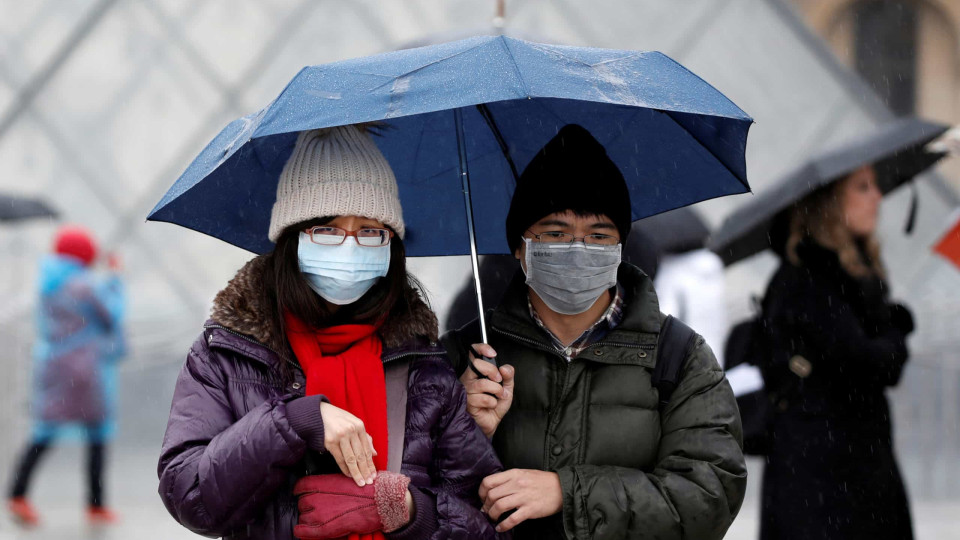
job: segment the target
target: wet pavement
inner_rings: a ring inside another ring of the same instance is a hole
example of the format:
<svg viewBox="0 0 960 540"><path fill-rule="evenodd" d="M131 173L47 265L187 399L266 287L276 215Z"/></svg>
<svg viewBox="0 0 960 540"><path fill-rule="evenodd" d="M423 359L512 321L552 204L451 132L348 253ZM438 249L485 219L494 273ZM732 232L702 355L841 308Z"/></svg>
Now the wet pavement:
<svg viewBox="0 0 960 540"><path fill-rule="evenodd" d="M180 365L171 363L145 368L136 367L121 373L123 383L122 402L128 404L120 418L120 433L108 456L106 498L122 519L114 526L92 527L86 523L83 504L85 479L82 465L85 460L85 449L75 443L53 448L38 468L30 496L41 514L43 522L37 529L25 531L14 526L5 508L0 514L0 540L109 540L120 539L153 540L174 540L203 538L189 532L173 520L161 503L157 491L156 464L173 386ZM917 540L935 540L960 537L960 500L914 501L912 508ZM751 475L747 496L739 516L726 538L734 540L749 540L757 538L759 515L759 497L760 461L751 459L748 465ZM2 463L5 473L12 464Z"/></svg>
<svg viewBox="0 0 960 540"><path fill-rule="evenodd" d="M78 465L83 457L83 449L76 447L56 448L38 471L35 487L31 496L42 513L43 525L26 532L13 525L5 512L0 523L0 540L105 540L126 539L149 540L174 540L203 538L189 532L174 521L165 510L156 494L155 453L144 449L118 456L111 462L109 494L122 521L115 526L91 527L86 523L81 503L83 499L83 477ZM960 502L953 501L937 502L924 501L913 504L916 540L935 540L960 537ZM752 486L741 512L726 538L733 540L748 540L757 538L758 524L758 491Z"/></svg>
<svg viewBox="0 0 960 540"><path fill-rule="evenodd" d="M158 449L151 453L141 450L112 456L108 466L108 502L122 518L118 524L109 526L90 526L86 520L84 504L86 495L84 491L85 480L82 468L86 453L80 446L55 448L39 467L30 496L41 515L41 526L25 531L12 523L6 511L0 521L0 540L106 540L125 539L148 540L174 540L203 538L191 533L174 521L164 508L157 494L156 457Z"/></svg>

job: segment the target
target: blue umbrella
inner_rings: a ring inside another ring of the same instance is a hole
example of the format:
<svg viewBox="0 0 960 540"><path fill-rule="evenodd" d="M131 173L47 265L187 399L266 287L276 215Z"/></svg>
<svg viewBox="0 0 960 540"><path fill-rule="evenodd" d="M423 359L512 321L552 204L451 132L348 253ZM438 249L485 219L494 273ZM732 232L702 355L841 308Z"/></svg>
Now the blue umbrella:
<svg viewBox="0 0 960 540"><path fill-rule="evenodd" d="M481 37L303 68L267 108L228 124L198 156L150 213L147 220L171 222L207 234L258 254L272 250L267 231L278 178L300 130L367 122L381 123L381 136L374 138L396 174L407 228L406 249L409 256L473 255L476 276L476 254L508 254L504 223L517 176L540 148L567 123L584 125L604 147L628 180L634 220L711 198L748 191L744 152L751 118L717 90L663 54L538 44L501 36Z"/></svg>

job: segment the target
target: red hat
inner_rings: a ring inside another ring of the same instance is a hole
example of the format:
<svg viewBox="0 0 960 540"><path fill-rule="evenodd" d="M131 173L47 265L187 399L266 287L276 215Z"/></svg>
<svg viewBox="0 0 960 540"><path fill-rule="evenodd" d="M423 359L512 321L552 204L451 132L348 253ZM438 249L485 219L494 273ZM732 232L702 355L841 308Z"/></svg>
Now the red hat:
<svg viewBox="0 0 960 540"><path fill-rule="evenodd" d="M77 259L88 267L93 262L97 254L97 245L91 234L84 228L77 226L64 226L57 233L54 248L56 254L70 256Z"/></svg>

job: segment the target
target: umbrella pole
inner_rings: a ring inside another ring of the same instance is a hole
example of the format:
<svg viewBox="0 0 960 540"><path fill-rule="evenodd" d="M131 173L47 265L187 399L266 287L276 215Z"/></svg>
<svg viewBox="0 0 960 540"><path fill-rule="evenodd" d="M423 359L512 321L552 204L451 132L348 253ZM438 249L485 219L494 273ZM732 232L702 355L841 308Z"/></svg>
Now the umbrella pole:
<svg viewBox="0 0 960 540"><path fill-rule="evenodd" d="M476 294L476 298L479 311L479 320L481 331L481 338L483 343L488 343L487 330L485 320L485 312L482 297L475 229L466 152L462 113L461 108L455 108L454 113L455 125L459 158L459 169L466 212L468 231L470 242L472 269Z"/></svg>

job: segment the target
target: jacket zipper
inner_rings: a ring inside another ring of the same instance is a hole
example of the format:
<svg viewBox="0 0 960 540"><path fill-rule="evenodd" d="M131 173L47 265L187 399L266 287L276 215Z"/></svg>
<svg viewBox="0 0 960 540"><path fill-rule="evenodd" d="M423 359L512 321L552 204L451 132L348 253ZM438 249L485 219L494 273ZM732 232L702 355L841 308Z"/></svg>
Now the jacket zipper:
<svg viewBox="0 0 960 540"><path fill-rule="evenodd" d="M523 336L494 327L490 327L493 331L505 335L522 342L533 346L539 350L553 354L565 360L567 359L554 349L546 347L540 342ZM598 346L617 346L645 350L652 350L656 348L656 344L636 344L608 341L602 341L592 344L585 348L582 352Z"/></svg>
<svg viewBox="0 0 960 540"><path fill-rule="evenodd" d="M219 329L246 341L262 347L272 352L282 359L296 368L302 371L301 366L289 359L284 355L263 343L250 337L230 329L218 324L214 324L212 325L204 326L205 329Z"/></svg>
<svg viewBox="0 0 960 540"><path fill-rule="evenodd" d="M405 353L395 356L391 356L382 360L383 365L384 364L405 358L413 356L438 356L447 354L445 351L441 351L437 351L423 352L409 352Z"/></svg>
<svg viewBox="0 0 960 540"><path fill-rule="evenodd" d="M538 350L551 354L565 360L565 359L559 352L552 348L545 347L542 343L536 340L529 338L494 327L490 328L496 332L510 337L521 342L531 345Z"/></svg>

